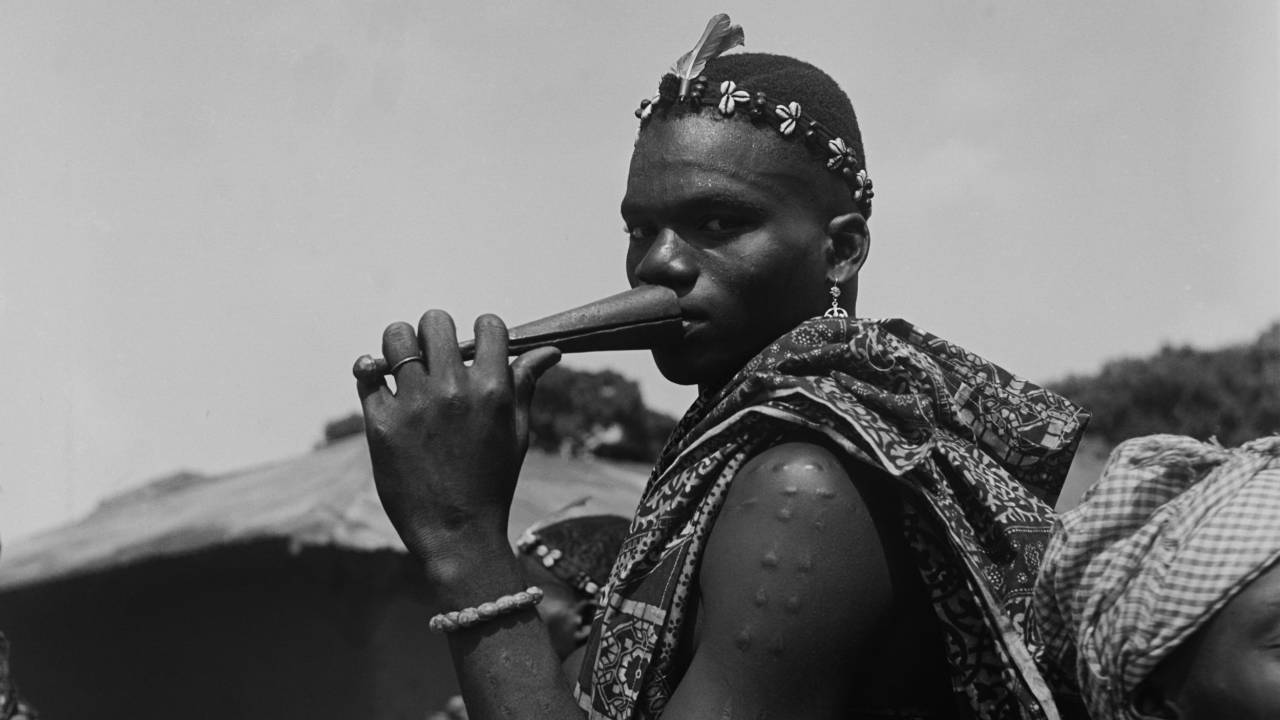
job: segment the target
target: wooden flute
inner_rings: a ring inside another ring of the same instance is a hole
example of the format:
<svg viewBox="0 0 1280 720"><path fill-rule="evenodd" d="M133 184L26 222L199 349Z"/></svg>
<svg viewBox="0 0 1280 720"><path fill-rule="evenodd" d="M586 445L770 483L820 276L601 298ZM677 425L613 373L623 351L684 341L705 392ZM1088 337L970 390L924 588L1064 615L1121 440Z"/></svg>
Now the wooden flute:
<svg viewBox="0 0 1280 720"><path fill-rule="evenodd" d="M683 335L682 318L676 293L668 288L657 286L641 286L509 329L508 355L514 356L540 347L554 346L564 353L648 349L678 342ZM385 359L365 356L358 360L352 372L362 378L388 374L390 367ZM475 340L459 342L459 349L464 360L475 359Z"/></svg>

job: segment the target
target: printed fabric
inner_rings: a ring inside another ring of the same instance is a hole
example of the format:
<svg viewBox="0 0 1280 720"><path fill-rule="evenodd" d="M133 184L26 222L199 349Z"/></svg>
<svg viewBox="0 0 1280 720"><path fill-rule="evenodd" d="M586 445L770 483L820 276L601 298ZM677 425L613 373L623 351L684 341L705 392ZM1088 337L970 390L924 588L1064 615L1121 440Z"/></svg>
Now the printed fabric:
<svg viewBox="0 0 1280 720"><path fill-rule="evenodd" d="M1100 480L1087 492L1080 505L1062 516L1047 550L1035 596L1034 617L1044 640L1045 677L1064 695L1078 690L1093 718L1139 719L1132 706L1133 692L1155 667L1255 578L1280 559L1280 437L1263 438L1232 449L1182 436L1157 435L1128 440L1114 450Z"/></svg>
<svg viewBox="0 0 1280 720"><path fill-rule="evenodd" d="M903 320L813 319L797 327L758 355L720 390L700 397L680 422L655 466L603 595L606 599L588 644L575 696L592 720L658 718L680 678L676 676L677 647L704 547L733 477L748 460L800 429L823 434L854 458L884 470L919 500L907 505L907 535L944 631L952 688L975 718L1057 719L1050 693L1036 666L1037 638L1023 635L1034 579L1052 525L1050 503L1058 494L1088 416L1079 407Z"/></svg>

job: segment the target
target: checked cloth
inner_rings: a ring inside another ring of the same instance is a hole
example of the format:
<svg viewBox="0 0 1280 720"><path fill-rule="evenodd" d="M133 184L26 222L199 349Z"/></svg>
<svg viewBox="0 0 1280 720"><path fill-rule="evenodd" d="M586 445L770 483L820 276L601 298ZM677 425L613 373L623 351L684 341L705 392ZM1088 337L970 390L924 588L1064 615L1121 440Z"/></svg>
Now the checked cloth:
<svg viewBox="0 0 1280 720"><path fill-rule="evenodd" d="M1045 644L1045 677L1067 696L1078 690L1094 718L1139 718L1132 708L1132 693L1154 668L1248 584L1280 559L1280 436L1262 438L1232 449L1182 436L1156 435L1129 440L1115 449L1098 483L1086 494L1081 504L1061 517L1042 564L1032 612Z"/></svg>

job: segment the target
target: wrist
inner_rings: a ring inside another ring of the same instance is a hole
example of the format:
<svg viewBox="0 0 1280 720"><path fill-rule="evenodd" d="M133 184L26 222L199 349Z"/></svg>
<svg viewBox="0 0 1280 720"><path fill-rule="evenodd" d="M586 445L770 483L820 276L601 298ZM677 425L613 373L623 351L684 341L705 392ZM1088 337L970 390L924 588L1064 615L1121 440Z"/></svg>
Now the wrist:
<svg viewBox="0 0 1280 720"><path fill-rule="evenodd" d="M438 564L446 567L460 559L464 560L500 551L504 554L511 553L506 538L506 517L487 517L471 514L435 511L429 514L416 515L395 524L408 550L430 574L434 567Z"/></svg>
<svg viewBox="0 0 1280 720"><path fill-rule="evenodd" d="M518 562L505 537L473 537L453 543L449 551L429 554L423 566L433 600L443 610L452 610L475 606L481 603L492 601L499 597L524 590L527 586Z"/></svg>

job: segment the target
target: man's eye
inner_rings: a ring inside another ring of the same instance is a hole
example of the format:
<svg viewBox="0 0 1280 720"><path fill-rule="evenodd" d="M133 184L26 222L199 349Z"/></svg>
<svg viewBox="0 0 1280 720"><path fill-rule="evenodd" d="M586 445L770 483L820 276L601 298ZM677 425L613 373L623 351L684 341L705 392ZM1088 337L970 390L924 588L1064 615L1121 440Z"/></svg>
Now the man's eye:
<svg viewBox="0 0 1280 720"><path fill-rule="evenodd" d="M749 223L744 220L728 217L713 217L703 221L700 229L705 232L716 234L730 234L744 232L748 227Z"/></svg>
<svg viewBox="0 0 1280 720"><path fill-rule="evenodd" d="M623 229L625 234L632 240L644 240L652 238L656 231L651 227L643 225L635 225L625 224Z"/></svg>

